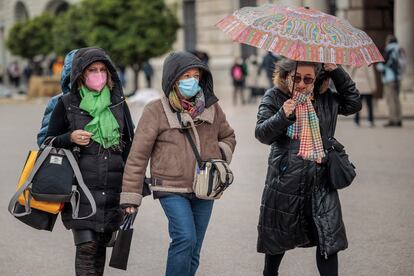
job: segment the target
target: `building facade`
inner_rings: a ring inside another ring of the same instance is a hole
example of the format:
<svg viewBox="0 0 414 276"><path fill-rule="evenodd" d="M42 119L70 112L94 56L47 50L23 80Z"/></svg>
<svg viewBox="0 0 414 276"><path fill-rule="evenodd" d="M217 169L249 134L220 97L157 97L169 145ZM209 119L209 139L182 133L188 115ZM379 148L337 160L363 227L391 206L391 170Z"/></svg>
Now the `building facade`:
<svg viewBox="0 0 414 276"><path fill-rule="evenodd" d="M414 27L414 2L409 0L296 0L291 1L263 0L166 0L166 4L178 4L178 15L181 20L183 28L179 31L177 40L173 48L177 50L197 50L207 52L210 58L209 63L213 73L217 90L228 90L231 86L229 69L235 58L239 56L246 57L253 53L263 57L265 52L246 45L242 45L233 42L214 25L222 18L243 6L253 6L268 3L278 3L299 6L308 6L347 19L353 26L365 30L372 38L378 47L383 51L386 34L395 33L401 46L406 50L408 61L407 71L403 84L403 90L414 92L414 50L414 35L412 31ZM15 22L31 18L45 11L49 11L58 14L67 9L69 5L79 2L79 0L0 0L0 64L4 69L13 58L5 46L5 42L8 32ZM160 89L162 58L152 60L156 72L154 82L159 85L155 87Z"/></svg>

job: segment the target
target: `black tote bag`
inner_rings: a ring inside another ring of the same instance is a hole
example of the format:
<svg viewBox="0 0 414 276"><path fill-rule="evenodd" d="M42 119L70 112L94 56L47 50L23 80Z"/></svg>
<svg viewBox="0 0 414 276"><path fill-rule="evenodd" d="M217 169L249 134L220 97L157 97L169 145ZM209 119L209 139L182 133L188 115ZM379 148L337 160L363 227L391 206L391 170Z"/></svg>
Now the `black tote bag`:
<svg viewBox="0 0 414 276"><path fill-rule="evenodd" d="M118 231L117 235L110 259L109 266L127 271L127 267L131 244L133 232L133 225L136 215L136 213L130 214L125 215L123 223Z"/></svg>

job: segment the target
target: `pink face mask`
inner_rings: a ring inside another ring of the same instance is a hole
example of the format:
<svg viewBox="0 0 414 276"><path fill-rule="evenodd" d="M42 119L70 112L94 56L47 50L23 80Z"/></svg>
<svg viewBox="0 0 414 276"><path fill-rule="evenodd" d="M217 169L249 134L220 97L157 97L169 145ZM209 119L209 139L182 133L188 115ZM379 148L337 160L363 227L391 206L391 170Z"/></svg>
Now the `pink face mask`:
<svg viewBox="0 0 414 276"><path fill-rule="evenodd" d="M106 84L107 80L107 73L105 72L96 72L98 73L93 72L91 73L90 73L86 79L85 83L88 88L95 91L100 92Z"/></svg>

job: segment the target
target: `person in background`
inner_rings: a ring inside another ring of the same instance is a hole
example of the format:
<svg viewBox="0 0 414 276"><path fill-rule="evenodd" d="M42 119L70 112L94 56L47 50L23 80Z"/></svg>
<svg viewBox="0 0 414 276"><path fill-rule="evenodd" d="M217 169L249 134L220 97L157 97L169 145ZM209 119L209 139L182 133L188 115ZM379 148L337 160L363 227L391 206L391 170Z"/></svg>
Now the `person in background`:
<svg viewBox="0 0 414 276"><path fill-rule="evenodd" d="M63 68L64 64L64 60L62 56L58 56L53 64L52 71L53 75L55 76L57 75L61 75Z"/></svg>
<svg viewBox="0 0 414 276"><path fill-rule="evenodd" d="M377 86L375 76L375 70L373 66L363 66L359 68L353 68L351 72L351 77L356 84L356 86L359 91L361 95L361 100L366 102L368 114L368 120L371 127L375 126L374 118L373 105L373 96L377 90ZM355 114L354 120L357 126L360 126L360 111Z"/></svg>
<svg viewBox="0 0 414 276"><path fill-rule="evenodd" d="M264 89L262 89L259 83L259 71L260 63L259 63L257 55L253 54L246 61L247 68L248 70L248 74L246 78L246 87L250 90L249 101L249 102L253 102L255 101L255 97L259 95L259 94L263 95L264 91ZM263 91L263 93L260 93L260 91Z"/></svg>
<svg viewBox="0 0 414 276"><path fill-rule="evenodd" d="M265 56L259 69L259 73L258 74L260 75L262 70L265 70L267 79L268 79L269 83L269 88L273 87L273 73L275 68L275 64L280 60L281 60L281 56L275 54L269 51Z"/></svg>
<svg viewBox="0 0 414 276"><path fill-rule="evenodd" d="M147 88L152 88L152 79L154 72L153 68L149 62L150 61L148 61L143 64L143 69L145 76L147 84Z"/></svg>
<svg viewBox="0 0 414 276"><path fill-rule="evenodd" d="M400 84L402 73L399 69L399 62L401 50L396 37L393 35L388 35L386 39L386 46L384 54L384 63L378 63L376 69L382 73L382 82L384 86L384 93L386 101L388 106L389 112L389 121L383 127L402 127L402 114L400 97Z"/></svg>
<svg viewBox="0 0 414 276"><path fill-rule="evenodd" d="M119 203L124 166L133 138L131 132L133 125L129 110L123 94L122 86L114 65L105 51L99 48L91 47L79 49L73 59L70 80L70 91L66 94L59 98L51 116L46 137L55 137L52 143L54 147L76 150L77 161L85 183L89 189L96 203L96 214L90 218L76 220L72 218L72 212L70 205L66 205L61 213L63 224L72 231L76 248L75 269L77 276L96 275L103 276L106 256L106 247L114 232L118 230L123 218L123 213ZM81 195L80 200L79 216L84 216L90 212L90 206L86 203L87 199Z"/></svg>
<svg viewBox="0 0 414 276"><path fill-rule="evenodd" d="M199 170L193 150L182 129L190 132L200 153L203 160L218 158L230 162L236 143L234 131L229 124L214 92L212 75L209 69L202 61L192 54L187 52L173 52L168 55L164 62L163 69L162 86L165 95L161 98L151 102L146 105L137 127L132 147L125 168L121 198L121 204L127 213L135 213L141 204L143 192L143 183L148 163L150 163L151 187L154 197L159 200L168 221L168 229L171 241L169 247L165 276L194 276L199 265L201 249L212 211L214 201L197 198L194 193L193 186L196 174Z"/></svg>
<svg viewBox="0 0 414 276"><path fill-rule="evenodd" d="M10 63L7 69L7 71L9 78L10 83L11 83L16 87L14 88L18 89L20 85L21 73L19 66L17 62L18 61L12 61L14 62Z"/></svg>
<svg viewBox="0 0 414 276"><path fill-rule="evenodd" d="M124 89L126 86L126 67L123 65L119 65L118 68L117 73L118 71L118 75L120 79L122 86Z"/></svg>
<svg viewBox="0 0 414 276"><path fill-rule="evenodd" d="M239 58L236 58L234 63L230 71L231 76L233 85L233 104L236 105L237 103L237 98L240 97L241 101L241 102L244 106L245 102L244 94L246 75L247 77L247 69L246 65L241 57L237 57Z"/></svg>
<svg viewBox="0 0 414 276"><path fill-rule="evenodd" d="M326 157L322 138L332 137L334 133L338 114L347 115L353 114L361 109L361 99L353 81L342 68L334 64L323 64L324 74L320 73L322 65L318 63L298 62L288 59L284 59L277 63L274 75L274 87L268 90L263 97L258 109L255 136L261 143L271 146L264 189L261 202L258 229L257 252L265 254L263 276L277 276L280 264L286 251L299 247L316 247L316 261L320 276L338 276L338 252L347 248L348 244L342 214L338 191L329 186L326 164ZM332 90L329 85L331 79L337 91Z"/></svg>

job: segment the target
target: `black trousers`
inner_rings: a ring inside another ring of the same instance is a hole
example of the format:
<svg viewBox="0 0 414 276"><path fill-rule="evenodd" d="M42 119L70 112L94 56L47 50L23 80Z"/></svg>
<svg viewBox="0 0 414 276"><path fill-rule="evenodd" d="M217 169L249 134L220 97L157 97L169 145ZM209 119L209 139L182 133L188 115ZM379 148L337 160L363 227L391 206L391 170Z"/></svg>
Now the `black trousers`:
<svg viewBox="0 0 414 276"><path fill-rule="evenodd" d="M76 276L102 276L104 272L106 256L106 247L111 237L111 233L98 233L94 232L93 238L80 243L76 245L75 268Z"/></svg>
<svg viewBox="0 0 414 276"><path fill-rule="evenodd" d="M237 103L237 97L240 96L241 102L241 104L245 105L244 90L244 85L234 85L233 96L233 104L236 105Z"/></svg>
<svg viewBox="0 0 414 276"><path fill-rule="evenodd" d="M338 259L337 254L333 254L326 259L320 252L319 247L317 247L316 254L316 260L319 273L322 276L338 276ZM265 264L263 274L265 276L278 276L278 272L280 264L284 255L284 253L276 255L271 255L265 254Z"/></svg>
<svg viewBox="0 0 414 276"><path fill-rule="evenodd" d="M363 101L365 100L367 106L368 112L368 119L371 124L374 124L373 107L373 96L369 94L362 94L361 96L361 100ZM359 125L360 121L360 112L357 112L355 115L355 123Z"/></svg>

